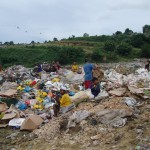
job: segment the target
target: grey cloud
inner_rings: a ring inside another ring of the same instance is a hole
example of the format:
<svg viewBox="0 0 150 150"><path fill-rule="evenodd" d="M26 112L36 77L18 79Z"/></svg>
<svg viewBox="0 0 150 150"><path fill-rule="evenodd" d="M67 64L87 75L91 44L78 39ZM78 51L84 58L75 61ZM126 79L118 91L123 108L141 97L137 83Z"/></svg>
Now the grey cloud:
<svg viewBox="0 0 150 150"><path fill-rule="evenodd" d="M121 0L117 2L112 4L110 7L110 10L118 10L116 11L121 10L136 10L134 9L139 10L149 10L150 8L150 1L148 0L139 0L133 1Z"/></svg>
<svg viewBox="0 0 150 150"><path fill-rule="evenodd" d="M92 35L111 34L117 30L123 30L128 27L138 32L142 30L142 26L146 24L150 24L150 21L148 20L150 12L149 5L150 4L149 0L138 0L134 1L128 0L92 0L94 1L88 0L30 0L4 0L0 2L0 41L7 41L12 40L16 42L29 42L33 40L42 42L46 40L51 40L55 37L60 38L66 38L72 35L78 36L82 36L86 32ZM18 25L21 29L16 29ZM25 32L27 29L28 33Z"/></svg>

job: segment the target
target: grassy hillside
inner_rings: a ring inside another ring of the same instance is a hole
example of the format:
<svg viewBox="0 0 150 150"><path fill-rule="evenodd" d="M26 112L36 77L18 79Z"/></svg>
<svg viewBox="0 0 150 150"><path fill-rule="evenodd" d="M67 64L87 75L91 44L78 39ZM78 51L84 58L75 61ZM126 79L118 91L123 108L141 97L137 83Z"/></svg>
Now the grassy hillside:
<svg viewBox="0 0 150 150"><path fill-rule="evenodd" d="M9 43L9 42L2 47L0 47L0 62L4 67L21 64L26 66L27 67L32 67L35 63L44 62L51 62L55 60L60 61L61 64L72 64L73 60L79 63L83 63L85 58L89 58L92 62L109 62L126 61L135 58L139 58L143 57L150 58L150 36L146 36L143 34L139 33L133 33L131 34L115 34L111 36L104 36L106 35L98 36L80 37L76 37L65 39L60 40L62 41L57 41L41 43L36 43L32 42L32 44L22 45L21 44L15 45L11 44L14 42Z"/></svg>
<svg viewBox="0 0 150 150"><path fill-rule="evenodd" d="M84 58L85 54L83 50L79 48L55 46L51 45L53 46L19 46L15 45L13 46L9 46L4 48L0 48L0 63L4 66L2 67L7 67L13 65L23 65L27 67L31 67L35 65L34 64L42 62L47 62L58 61L58 60L63 64L69 64L77 60L77 62L82 62Z"/></svg>

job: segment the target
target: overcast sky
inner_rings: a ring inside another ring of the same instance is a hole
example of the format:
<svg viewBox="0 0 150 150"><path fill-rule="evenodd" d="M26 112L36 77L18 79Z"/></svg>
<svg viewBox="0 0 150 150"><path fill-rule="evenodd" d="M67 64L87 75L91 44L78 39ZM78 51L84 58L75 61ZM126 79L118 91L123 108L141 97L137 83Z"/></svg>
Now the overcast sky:
<svg viewBox="0 0 150 150"><path fill-rule="evenodd" d="M119 30L123 32L126 28L130 28L135 32L142 32L142 27L146 24L150 24L150 0L0 0L0 41L4 42L7 41L13 41L16 43L28 43L33 40L37 42L42 42L46 40L52 40L54 36L59 39L63 38L67 38L72 35L78 36L82 36L84 33L88 33L90 35L94 35L111 34Z"/></svg>

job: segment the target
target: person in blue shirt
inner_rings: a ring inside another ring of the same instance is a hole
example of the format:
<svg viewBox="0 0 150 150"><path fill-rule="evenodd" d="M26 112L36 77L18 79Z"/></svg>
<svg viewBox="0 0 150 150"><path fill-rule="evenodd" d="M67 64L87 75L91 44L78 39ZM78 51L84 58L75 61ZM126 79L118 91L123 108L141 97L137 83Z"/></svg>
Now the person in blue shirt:
<svg viewBox="0 0 150 150"><path fill-rule="evenodd" d="M86 89L90 88L92 81L93 76L92 71L94 67L93 64L88 63L87 58L85 61L86 64L83 66L84 74L85 72L84 83L85 89Z"/></svg>

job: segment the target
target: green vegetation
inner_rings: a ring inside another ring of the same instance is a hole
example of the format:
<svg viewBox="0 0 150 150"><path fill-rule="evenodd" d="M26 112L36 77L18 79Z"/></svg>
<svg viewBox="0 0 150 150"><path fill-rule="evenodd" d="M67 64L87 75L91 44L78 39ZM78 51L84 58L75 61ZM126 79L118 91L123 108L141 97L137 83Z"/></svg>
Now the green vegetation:
<svg viewBox="0 0 150 150"><path fill-rule="evenodd" d="M132 50L132 46L127 43L122 43L118 45L116 49L117 53L122 56L129 56Z"/></svg>
<svg viewBox="0 0 150 150"><path fill-rule="evenodd" d="M82 62L84 62L83 61L85 57L85 53L81 48L67 47L49 46L37 46L33 45L35 46L27 46L21 47L17 46L5 48L1 48L0 51L1 55L0 56L0 60L4 67L7 67L13 65L24 65L28 67L32 67L34 64L42 62L50 62L54 61L59 60L61 64L69 64L73 62L73 61Z"/></svg>
<svg viewBox="0 0 150 150"><path fill-rule="evenodd" d="M44 43L36 43L33 41L27 45L20 45L22 44L15 45L12 41L3 43L2 45L1 41L0 54L0 63L5 67L20 64L24 65L28 67L32 67L35 63L44 62L44 61L49 62L56 60L60 61L61 64L70 64L74 61L79 63L83 63L85 58L89 58L93 62L114 62L131 59L144 57L145 58L150 58L150 26L146 24L143 28L143 33L135 33L131 30L129 28L125 29L124 34L120 31L116 31L113 35L89 36L89 33L84 33L83 37L76 37L73 35L67 39L63 39L59 41L54 36L53 42L49 41L45 41Z"/></svg>
<svg viewBox="0 0 150 150"><path fill-rule="evenodd" d="M150 56L150 44L147 44L143 45L141 53L141 56L144 57L149 58Z"/></svg>

